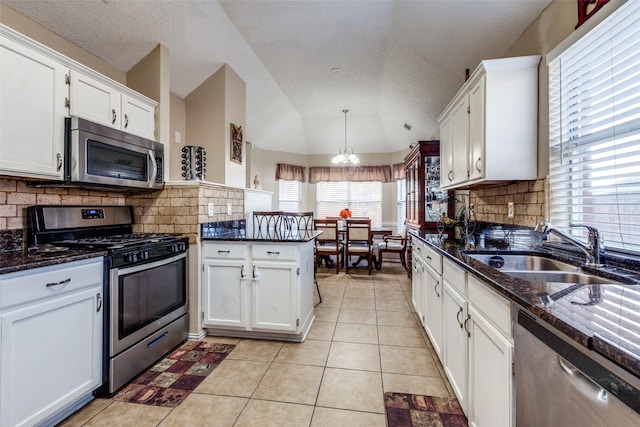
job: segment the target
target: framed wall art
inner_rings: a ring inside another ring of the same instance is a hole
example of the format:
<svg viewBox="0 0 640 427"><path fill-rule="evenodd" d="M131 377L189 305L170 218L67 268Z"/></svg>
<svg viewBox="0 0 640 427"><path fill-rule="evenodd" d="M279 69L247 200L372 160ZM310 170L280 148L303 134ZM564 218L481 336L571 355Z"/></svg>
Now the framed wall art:
<svg viewBox="0 0 640 427"><path fill-rule="evenodd" d="M243 151L242 142L243 144L242 126L237 126L231 122L230 127L230 137L231 151L230 160L238 164L242 164Z"/></svg>

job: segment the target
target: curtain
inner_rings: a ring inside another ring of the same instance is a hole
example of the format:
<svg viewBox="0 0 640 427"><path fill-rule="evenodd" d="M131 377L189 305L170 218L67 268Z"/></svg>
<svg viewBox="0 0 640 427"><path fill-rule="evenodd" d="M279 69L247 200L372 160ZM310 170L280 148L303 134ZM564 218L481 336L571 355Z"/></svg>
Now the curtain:
<svg viewBox="0 0 640 427"><path fill-rule="evenodd" d="M275 179L280 180L306 182L305 175L306 177L306 168L302 166L294 165L282 164L278 163L276 168L276 172Z"/></svg>
<svg viewBox="0 0 640 427"><path fill-rule="evenodd" d="M356 182L388 182L392 181L392 174L390 165L384 165L380 166L364 166L342 167L309 167L309 183L328 182L341 182L345 181Z"/></svg>
<svg viewBox="0 0 640 427"><path fill-rule="evenodd" d="M406 178L405 169L405 164L403 163L399 163L397 164L393 164L392 167L392 172L393 180L396 181L403 180Z"/></svg>

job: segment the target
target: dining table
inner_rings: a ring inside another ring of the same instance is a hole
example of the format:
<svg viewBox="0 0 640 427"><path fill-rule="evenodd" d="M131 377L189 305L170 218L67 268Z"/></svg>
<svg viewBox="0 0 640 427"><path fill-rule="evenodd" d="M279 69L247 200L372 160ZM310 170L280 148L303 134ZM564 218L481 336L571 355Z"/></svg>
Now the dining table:
<svg viewBox="0 0 640 427"><path fill-rule="evenodd" d="M376 237L382 237L390 235L394 235L395 231L393 227L371 227L372 245L373 241ZM338 228L338 233L342 236L341 241L345 242L346 231L346 227L344 225ZM334 267L333 261L332 261L328 255L327 257L324 257L326 267ZM357 261L350 266L357 267L362 260L366 260L368 258L365 256L359 256ZM374 247L373 262L375 267L377 268L377 257L375 249L375 245ZM343 266L345 261L346 262L343 257L342 264Z"/></svg>

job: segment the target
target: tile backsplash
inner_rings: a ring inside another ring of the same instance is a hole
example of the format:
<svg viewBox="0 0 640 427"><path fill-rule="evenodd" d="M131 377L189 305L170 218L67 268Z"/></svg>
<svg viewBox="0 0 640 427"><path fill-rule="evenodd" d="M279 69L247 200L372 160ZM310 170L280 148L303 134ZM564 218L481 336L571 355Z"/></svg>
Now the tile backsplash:
<svg viewBox="0 0 640 427"><path fill-rule="evenodd" d="M473 205L478 221L533 227L545 217L545 179L529 181L521 181L509 184L471 190L469 194L469 203ZM514 218L508 218L508 202L514 202Z"/></svg>

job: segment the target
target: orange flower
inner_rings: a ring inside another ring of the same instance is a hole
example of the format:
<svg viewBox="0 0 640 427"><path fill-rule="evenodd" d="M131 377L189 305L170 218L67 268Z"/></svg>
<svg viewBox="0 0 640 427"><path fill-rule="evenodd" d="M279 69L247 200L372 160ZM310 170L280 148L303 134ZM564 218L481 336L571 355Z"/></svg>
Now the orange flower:
<svg viewBox="0 0 640 427"><path fill-rule="evenodd" d="M344 219L350 218L352 216L352 212L350 209L346 208L345 208L340 211L339 216Z"/></svg>

